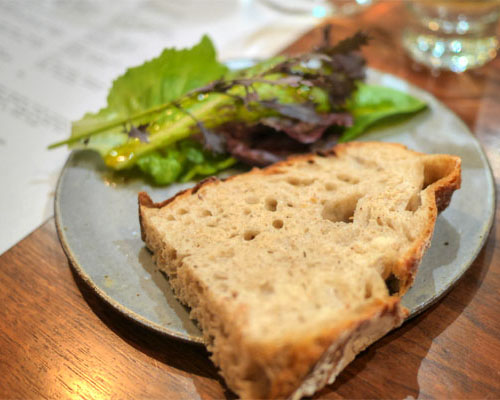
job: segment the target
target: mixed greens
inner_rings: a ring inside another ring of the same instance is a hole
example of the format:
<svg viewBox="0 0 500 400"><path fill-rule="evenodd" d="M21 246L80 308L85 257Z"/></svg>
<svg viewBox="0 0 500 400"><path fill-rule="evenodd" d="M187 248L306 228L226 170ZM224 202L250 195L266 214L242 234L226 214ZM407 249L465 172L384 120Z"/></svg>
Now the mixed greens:
<svg viewBox="0 0 500 400"><path fill-rule="evenodd" d="M367 42L366 34L360 33L331 46L327 29L323 45L309 53L294 57L276 56L243 70L232 71L217 60L214 45L205 35L197 45L186 50L166 49L158 57L139 66L129 69L113 83L108 95L106 107L73 123L71 136L66 140L53 144L51 148L66 144L73 148L85 148L99 151L107 166L116 170L138 169L161 185L212 175L240 161L252 165L265 166L292 154L311 151L331 144L331 138L340 136L339 141L353 140L377 122L398 115L409 115L425 108L425 103L408 95L392 89L363 83L365 63L358 50Z"/></svg>

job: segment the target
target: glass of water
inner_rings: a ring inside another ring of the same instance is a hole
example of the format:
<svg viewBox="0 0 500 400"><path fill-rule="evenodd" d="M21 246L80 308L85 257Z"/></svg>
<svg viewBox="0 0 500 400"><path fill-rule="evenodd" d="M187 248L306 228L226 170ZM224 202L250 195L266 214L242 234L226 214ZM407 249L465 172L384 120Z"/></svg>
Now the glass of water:
<svg viewBox="0 0 500 400"><path fill-rule="evenodd" d="M499 44L497 33L498 23L500 15L500 0L406 0L406 4L410 14L410 21L403 35L403 45L416 61L426 65L433 69L447 69L458 73L473 68L478 67L495 58Z"/></svg>
<svg viewBox="0 0 500 400"><path fill-rule="evenodd" d="M261 0L261 2L277 10L290 14L305 16L311 16L319 18L335 15L344 16L356 14L375 2L377 0Z"/></svg>

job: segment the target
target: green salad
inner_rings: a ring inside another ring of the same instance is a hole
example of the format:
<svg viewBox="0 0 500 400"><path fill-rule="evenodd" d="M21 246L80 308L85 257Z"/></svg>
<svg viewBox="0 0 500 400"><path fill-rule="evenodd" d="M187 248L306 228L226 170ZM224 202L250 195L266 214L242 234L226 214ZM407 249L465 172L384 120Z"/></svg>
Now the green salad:
<svg viewBox="0 0 500 400"><path fill-rule="evenodd" d="M239 162L249 165L264 166L280 160L291 154L317 150L334 140L342 142L353 140L377 123L399 116L409 116L425 108L425 103L411 96L393 89L364 83L365 62L358 50L369 40L363 33L359 33L332 46L327 40L311 52L295 57L279 56L264 60L248 68L234 71L218 61L213 44L207 36L189 50L166 49L157 57L139 66L130 68L113 82L107 98L107 105L96 113L88 113L72 124L71 136L66 140L53 144L50 148L66 145L73 149L90 149L99 152L108 168L122 171L139 171L157 184L163 185L200 178L215 174Z"/></svg>

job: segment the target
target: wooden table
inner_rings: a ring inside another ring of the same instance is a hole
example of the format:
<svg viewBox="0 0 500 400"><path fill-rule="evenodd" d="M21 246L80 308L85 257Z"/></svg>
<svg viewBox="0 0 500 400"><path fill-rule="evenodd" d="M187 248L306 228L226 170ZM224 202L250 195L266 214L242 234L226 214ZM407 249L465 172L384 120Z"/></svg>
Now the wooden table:
<svg viewBox="0 0 500 400"><path fill-rule="evenodd" d="M139 326L123 317L98 299L73 275L57 238L52 218L0 257L0 398L166 398L234 398L224 385L203 348L169 339ZM500 398L500 248L496 240L500 233L500 218L497 212L496 222L485 246L467 273L444 299L427 311L376 343L358 357L340 376L334 384L317 394L317 398ZM483 68L458 75L449 73L433 76L425 69L418 67L404 54L398 41L406 18L397 1L380 2L364 14L351 19L334 19L333 37L341 38L361 27L369 29L374 39L366 53L370 66L395 74L433 93L462 117L484 145L494 170L497 189L500 182L500 62L498 58ZM320 40L319 30L314 30L290 47L287 52L306 51Z"/></svg>

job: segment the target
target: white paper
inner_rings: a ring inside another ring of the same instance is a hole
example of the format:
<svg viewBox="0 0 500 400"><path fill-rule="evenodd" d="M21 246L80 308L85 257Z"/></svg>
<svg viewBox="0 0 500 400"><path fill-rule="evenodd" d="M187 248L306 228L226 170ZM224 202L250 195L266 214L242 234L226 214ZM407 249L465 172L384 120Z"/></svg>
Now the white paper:
<svg viewBox="0 0 500 400"><path fill-rule="evenodd" d="M113 79L130 66L136 65L159 54L164 47L192 47L205 32L214 40L221 59L267 57L277 52L314 25L314 19L298 19L281 15L256 2L247 0L198 0L168 1L121 0L111 1L87 0L0 0L0 254L19 241L53 214L54 191L59 173L69 153L65 147L49 151L46 146L69 136L70 121L80 118L85 112L97 110L104 105L107 91Z"/></svg>

